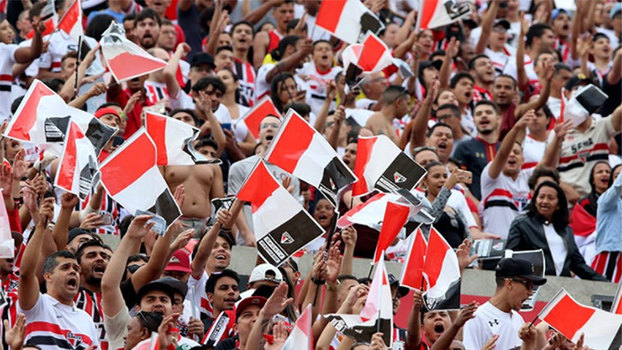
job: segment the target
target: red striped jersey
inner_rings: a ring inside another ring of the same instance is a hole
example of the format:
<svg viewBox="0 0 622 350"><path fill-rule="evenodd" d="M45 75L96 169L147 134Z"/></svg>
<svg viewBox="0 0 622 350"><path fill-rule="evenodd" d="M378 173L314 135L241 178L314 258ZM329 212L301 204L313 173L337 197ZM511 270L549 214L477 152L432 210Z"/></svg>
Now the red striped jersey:
<svg viewBox="0 0 622 350"><path fill-rule="evenodd" d="M18 306L18 312L23 313L26 317L25 343L30 343L38 346L44 350L71 349L84 349L92 345L99 345L98 339L99 335L95 328L91 318L87 313L73 305L66 305L61 303L47 294L40 294L37 303L29 310L23 310Z"/></svg>
<svg viewBox="0 0 622 350"><path fill-rule="evenodd" d="M93 322L99 334L100 350L108 350L109 344L107 340L104 325L104 314L102 306L102 292L92 292L81 287L80 290L75 296L74 300L76 307L84 311L91 316Z"/></svg>
<svg viewBox="0 0 622 350"><path fill-rule="evenodd" d="M239 85L238 89L239 93L239 100L236 102L247 107L253 107L255 100L255 95L254 97L256 75L253 66L248 62L243 62L235 57L234 59L233 73L237 77Z"/></svg>
<svg viewBox="0 0 622 350"><path fill-rule="evenodd" d="M11 117L10 108L12 99L11 98L11 92L12 88L11 86L13 79L12 72L12 68L15 62L14 55L19 45L0 43L0 99L4 103L0 103L0 122L7 120Z"/></svg>
<svg viewBox="0 0 622 350"><path fill-rule="evenodd" d="M472 101L473 105L482 100L488 100L492 101L493 99L491 92L484 88L474 84L473 89L473 94Z"/></svg>
<svg viewBox="0 0 622 350"><path fill-rule="evenodd" d="M213 308L207 297L205 290L205 287L209 277L207 272L203 271L201 276L198 280L191 275L188 281L188 287L194 291L193 295L194 299L193 303L199 309L200 315L200 319L208 318L215 318Z"/></svg>
<svg viewBox="0 0 622 350"><path fill-rule="evenodd" d="M604 276L612 282L615 283L619 283L622 279L622 254L619 252L602 252L596 256L591 265L592 269L598 273Z"/></svg>
<svg viewBox="0 0 622 350"><path fill-rule="evenodd" d="M162 100L168 97L168 92L165 84L147 80L144 85L146 92L146 98L149 105L153 105Z"/></svg>
<svg viewBox="0 0 622 350"><path fill-rule="evenodd" d="M117 236L120 234L119 228L118 227L120 223L120 208L119 204L115 201L106 193L103 197L101 206L99 211L109 213L112 217L113 225L99 227L95 231L100 234L111 234ZM86 196L86 199L80 203L80 210L84 210L89 203L92 194Z"/></svg>

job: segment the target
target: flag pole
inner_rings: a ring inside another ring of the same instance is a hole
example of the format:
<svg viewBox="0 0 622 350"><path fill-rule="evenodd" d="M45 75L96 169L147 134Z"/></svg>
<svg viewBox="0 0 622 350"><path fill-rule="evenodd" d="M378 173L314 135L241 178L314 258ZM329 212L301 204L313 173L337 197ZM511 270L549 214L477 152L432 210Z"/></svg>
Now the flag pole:
<svg viewBox="0 0 622 350"><path fill-rule="evenodd" d="M78 90L79 70L78 68L81 62L81 58L82 44L83 36L79 34L78 41L77 57L75 75L74 88L74 92L73 96L74 100L76 98L78 94Z"/></svg>

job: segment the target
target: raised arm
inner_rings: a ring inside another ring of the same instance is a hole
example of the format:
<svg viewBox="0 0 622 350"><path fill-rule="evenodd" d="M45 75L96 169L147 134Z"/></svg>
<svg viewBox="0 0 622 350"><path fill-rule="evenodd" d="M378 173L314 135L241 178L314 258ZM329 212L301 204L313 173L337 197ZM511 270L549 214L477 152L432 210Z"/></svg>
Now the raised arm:
<svg viewBox="0 0 622 350"><path fill-rule="evenodd" d="M45 29L45 25L37 20L33 22L34 36L31 43L31 47L22 47L15 50L14 55L15 62L19 64L24 63L28 63L32 61L41 55L43 46L42 37L42 33Z"/></svg>
<svg viewBox="0 0 622 350"><path fill-rule="evenodd" d="M73 210L79 203L78 197L74 194L66 192L61 197L61 209L56 221L53 232L54 241L55 241L57 250L63 250L67 244L69 227L70 220Z"/></svg>
<svg viewBox="0 0 622 350"><path fill-rule="evenodd" d="M271 83L272 79L280 73L290 71L299 65L312 51L312 43L311 39L306 39L300 50L298 50L294 53L278 62L266 75L266 82Z"/></svg>
<svg viewBox="0 0 622 350"><path fill-rule="evenodd" d="M520 36L518 41L518 45L516 54L517 76L517 80L519 89L522 89L526 87L528 83L528 79L527 74L525 68L525 61L524 57L525 53L525 37L527 32L529 28L527 21L524 17L524 15L521 16Z"/></svg>
<svg viewBox="0 0 622 350"><path fill-rule="evenodd" d="M609 72L606 77L607 81L610 85L614 85L619 83L621 79L622 75L622 50L618 50L615 56L612 68ZM619 122L618 125L619 127Z"/></svg>
<svg viewBox="0 0 622 350"><path fill-rule="evenodd" d="M503 140L496 155L491 163L490 167L488 169L488 174L492 179L496 179L502 171L512 150L514 144L519 136L520 133L523 133L529 122L531 122L535 117L535 113L533 110L529 110L523 117L519 119L512 129L508 133Z"/></svg>
<svg viewBox="0 0 622 350"><path fill-rule="evenodd" d="M182 43L177 46L175 53L171 57L163 70L163 75L169 96L173 97L177 95L181 89L177 80L176 75L180 60L185 53L190 51L190 47L185 43Z"/></svg>
<svg viewBox="0 0 622 350"><path fill-rule="evenodd" d="M119 285L125 272L126 263L128 258L140 245L142 239L153 226L153 223L146 223L152 217L144 214L135 218L130 225L125 235L111 257L101 281L103 313L108 317L112 317L116 316L125 304Z"/></svg>
<svg viewBox="0 0 622 350"><path fill-rule="evenodd" d="M216 158L219 158L223 153L226 142L226 138L223 130L220 123L214 115L212 108L212 104L211 97L203 91L199 91L197 96L195 98L195 109L198 115L202 119L207 121L210 128L211 133L218 146Z"/></svg>
<svg viewBox="0 0 622 350"><path fill-rule="evenodd" d="M457 55L459 49L460 43L459 41L456 41L455 37L452 37L449 42L447 47L441 68L439 74L440 88L446 88L449 86L450 76L451 75L453 58Z"/></svg>
<svg viewBox="0 0 622 350"><path fill-rule="evenodd" d="M260 311L258 317L253 325L247 340L246 350L260 350L260 345L263 332L262 329L264 322L271 320L273 316L282 312L293 300L292 298L287 298L287 294L288 288L286 282L282 282L276 288L270 297Z"/></svg>
<svg viewBox="0 0 622 350"><path fill-rule="evenodd" d="M432 105L434 100L438 94L440 83L436 81L428 92L420 108L415 117L412 128L410 142L410 152L412 154L415 147L424 145L425 141L425 135L428 129L428 122L430 117Z"/></svg>
<svg viewBox="0 0 622 350"><path fill-rule="evenodd" d="M562 124L557 124L553 130L554 134L553 140L546 147L544 155L540 163L540 165L553 168L557 167L559 160L561 148L564 138L566 134L572 127L572 121L567 120Z"/></svg>
<svg viewBox="0 0 622 350"><path fill-rule="evenodd" d="M410 313L408 318L407 329L407 335L406 344L408 349L418 349L421 344L421 332L420 309L423 304L422 291L417 289L413 291L413 305Z"/></svg>
<svg viewBox="0 0 622 350"><path fill-rule="evenodd" d="M481 26L481 34L475 48L476 54L483 54L486 48L494 23L499 7L501 0L493 0L489 2L489 6L484 15L482 19Z"/></svg>
<svg viewBox="0 0 622 350"><path fill-rule="evenodd" d="M264 2L261 6L252 11L245 16L244 16L243 20L249 22L254 25L258 23L262 19L263 19L270 10L275 6L277 6L284 2L284 0L269 0Z"/></svg>
<svg viewBox="0 0 622 350"><path fill-rule="evenodd" d="M195 279L199 279L207 264L207 262L222 226L231 220L231 213L225 209L220 209L217 214L218 220L203 237L200 242L197 252L191 263L191 274Z"/></svg>
<svg viewBox="0 0 622 350"><path fill-rule="evenodd" d="M527 111L532 110L536 111L542 108L546 103L550 95L551 85L551 80L554 74L554 68L551 64L547 64L545 67L543 88L539 95L538 99L525 103L520 105L516 108L514 118L517 119L524 115Z"/></svg>
<svg viewBox="0 0 622 350"><path fill-rule="evenodd" d="M407 37L405 37L406 40L395 41L399 43L400 43L393 51L393 56L397 58L404 58L405 55L409 52L416 41L416 34L413 30Z"/></svg>

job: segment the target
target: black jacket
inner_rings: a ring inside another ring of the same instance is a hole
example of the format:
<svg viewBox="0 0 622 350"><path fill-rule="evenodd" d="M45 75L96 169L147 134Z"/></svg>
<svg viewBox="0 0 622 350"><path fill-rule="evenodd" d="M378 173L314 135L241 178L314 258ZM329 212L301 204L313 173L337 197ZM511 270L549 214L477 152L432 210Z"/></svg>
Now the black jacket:
<svg viewBox="0 0 622 350"><path fill-rule="evenodd" d="M544 253L546 269L545 275L556 275L554 263L546 238L544 231L543 224L545 219L538 215L532 217L525 215L520 215L511 224L505 249L511 249L517 251L542 249ZM563 267L560 276L571 277L571 271L576 275L583 279L607 281L605 277L597 273L586 264L584 259L577 248L572 230L568 225L563 232L556 231L562 238L566 247L567 253Z"/></svg>

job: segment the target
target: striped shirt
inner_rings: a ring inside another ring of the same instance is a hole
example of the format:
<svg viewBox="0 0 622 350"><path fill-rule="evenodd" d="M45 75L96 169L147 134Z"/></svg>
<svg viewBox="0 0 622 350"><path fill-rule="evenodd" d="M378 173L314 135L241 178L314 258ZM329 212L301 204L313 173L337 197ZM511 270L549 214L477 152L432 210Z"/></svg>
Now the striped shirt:
<svg viewBox="0 0 622 350"><path fill-rule="evenodd" d="M99 334L100 350L108 350L108 344L104 327L104 315L102 305L102 292L92 292L81 287L80 290L75 296L74 300L76 307L84 311L91 316L93 322Z"/></svg>
<svg viewBox="0 0 622 350"><path fill-rule="evenodd" d="M233 71L238 80L239 86L238 85L239 96L239 100L236 102L247 107L253 107L255 100L255 85L256 75L252 65L248 62L244 62L234 57L234 62Z"/></svg>

